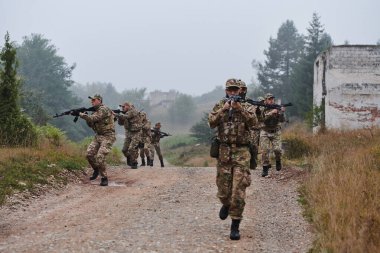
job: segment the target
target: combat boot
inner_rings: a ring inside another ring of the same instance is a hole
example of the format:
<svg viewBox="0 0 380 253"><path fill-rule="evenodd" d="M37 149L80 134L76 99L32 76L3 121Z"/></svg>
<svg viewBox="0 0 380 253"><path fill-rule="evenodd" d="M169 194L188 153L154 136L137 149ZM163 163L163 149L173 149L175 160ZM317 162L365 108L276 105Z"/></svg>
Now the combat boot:
<svg viewBox="0 0 380 253"><path fill-rule="evenodd" d="M164 167L164 163L162 159L161 161L160 159L161 167Z"/></svg>
<svg viewBox="0 0 380 253"><path fill-rule="evenodd" d="M152 160L154 159L150 160L150 165L152 168L153 164L154 160Z"/></svg>
<svg viewBox="0 0 380 253"><path fill-rule="evenodd" d="M220 208L219 216L221 220L225 220L228 216L229 208L229 206L222 205L221 210Z"/></svg>
<svg viewBox="0 0 380 253"><path fill-rule="evenodd" d="M263 166L262 177L264 177L268 176L268 172L269 172L270 165L268 165L264 166L266 165Z"/></svg>
<svg viewBox="0 0 380 253"><path fill-rule="evenodd" d="M108 186L108 178L106 177L102 177L101 179L100 186Z"/></svg>
<svg viewBox="0 0 380 253"><path fill-rule="evenodd" d="M238 220L232 219L231 229L230 238L232 240L239 240L240 238L239 228L240 222L242 220Z"/></svg>
<svg viewBox="0 0 380 253"><path fill-rule="evenodd" d="M137 169L137 164L138 166L137 162L133 162L135 163L131 163L131 165L130 165L132 169Z"/></svg>
<svg viewBox="0 0 380 253"><path fill-rule="evenodd" d="M279 171L283 168L282 167L281 160L277 160L276 163L276 170Z"/></svg>
<svg viewBox="0 0 380 253"><path fill-rule="evenodd" d="M131 166L131 160L129 156L126 157L127 161L127 165L130 166Z"/></svg>
<svg viewBox="0 0 380 253"><path fill-rule="evenodd" d="M145 166L146 164L145 163L145 159L143 158L141 158L142 161L140 166ZM148 161L149 163L149 160Z"/></svg>
<svg viewBox="0 0 380 253"><path fill-rule="evenodd" d="M94 180L98 177L99 173L99 169L94 169L92 176L88 179L93 180Z"/></svg>

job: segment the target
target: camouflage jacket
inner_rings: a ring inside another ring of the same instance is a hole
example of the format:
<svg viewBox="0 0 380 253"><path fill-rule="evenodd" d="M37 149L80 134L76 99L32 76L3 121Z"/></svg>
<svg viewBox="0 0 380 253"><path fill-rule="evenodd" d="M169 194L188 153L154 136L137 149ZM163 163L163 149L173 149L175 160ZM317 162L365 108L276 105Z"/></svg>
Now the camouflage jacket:
<svg viewBox="0 0 380 253"><path fill-rule="evenodd" d="M142 130L142 126L143 126L142 122L142 118L139 112L132 106L128 111L124 114L119 115L118 120L118 124L124 126L126 133L129 132L137 132Z"/></svg>
<svg viewBox="0 0 380 253"><path fill-rule="evenodd" d="M90 115L85 114L81 116L94 131L97 135L114 135L115 133L114 119L113 115L112 110L102 104L95 107L95 112L94 112Z"/></svg>
<svg viewBox="0 0 380 253"><path fill-rule="evenodd" d="M262 124L262 129L266 131L271 131L280 130L281 128L281 123L285 121L285 117L283 113L277 113L273 114L270 112L274 109L265 108L261 111L261 115L260 119Z"/></svg>
<svg viewBox="0 0 380 253"><path fill-rule="evenodd" d="M154 127L152 132L151 130L152 134L151 132L152 139L151 142L152 144L156 144L160 142L161 136L159 131L161 130L156 128L155 128Z"/></svg>
<svg viewBox="0 0 380 253"><path fill-rule="evenodd" d="M229 113L229 110L225 111L222 109L226 100L222 99L216 104L211 112L208 117L209 126L212 128L217 128L217 132L218 138L222 143L231 144L246 145L250 143L250 139L249 136L251 135L250 131L252 131L257 124L257 119L255 115L255 108L251 105L245 104L247 103L242 103L242 110L232 110L232 113Z"/></svg>
<svg viewBox="0 0 380 253"><path fill-rule="evenodd" d="M146 138L147 137L151 138L152 134L151 133L151 123L150 121L145 119L142 123L143 124L142 129L142 138Z"/></svg>

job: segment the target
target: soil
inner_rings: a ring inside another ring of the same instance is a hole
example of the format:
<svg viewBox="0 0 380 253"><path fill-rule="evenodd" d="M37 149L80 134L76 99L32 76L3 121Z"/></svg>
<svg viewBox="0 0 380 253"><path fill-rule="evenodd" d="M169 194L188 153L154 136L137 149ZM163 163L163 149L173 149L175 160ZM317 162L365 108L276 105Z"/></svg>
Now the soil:
<svg viewBox="0 0 380 253"><path fill-rule="evenodd" d="M212 167L193 168L169 167L144 167L134 170L121 166L109 168L109 187L99 187L99 179L90 182L87 175L82 175L80 180L73 181L60 189L51 189L39 195L33 195L27 199L15 195L0 210L0 252L203 252L306 252L312 247L313 235L311 227L303 218L301 208L297 201L298 197L297 187L305 174L299 169L285 167L280 173L272 170L269 177L261 178L259 169L252 171L252 185L247 190L246 206L240 228L241 240L232 242L229 237L231 219L219 220L218 213L221 205L216 197L216 187L215 183L216 169Z"/></svg>

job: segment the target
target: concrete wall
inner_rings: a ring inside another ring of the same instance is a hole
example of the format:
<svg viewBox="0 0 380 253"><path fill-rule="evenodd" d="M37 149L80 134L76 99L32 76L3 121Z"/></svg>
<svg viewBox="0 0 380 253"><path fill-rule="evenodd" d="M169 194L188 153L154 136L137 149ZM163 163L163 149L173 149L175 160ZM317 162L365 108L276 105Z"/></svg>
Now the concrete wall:
<svg viewBox="0 0 380 253"><path fill-rule="evenodd" d="M334 46L319 55L314 64L314 104L319 106L324 103L325 107L325 127L331 128L355 129L376 126L380 126L380 46L360 45L348 45L346 46Z"/></svg>

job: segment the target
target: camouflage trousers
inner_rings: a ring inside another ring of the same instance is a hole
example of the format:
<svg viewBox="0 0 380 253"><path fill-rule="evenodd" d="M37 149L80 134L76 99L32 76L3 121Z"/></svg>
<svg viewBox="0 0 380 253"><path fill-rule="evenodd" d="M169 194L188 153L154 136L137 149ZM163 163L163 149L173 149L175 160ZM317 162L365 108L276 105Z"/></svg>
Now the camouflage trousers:
<svg viewBox="0 0 380 253"><path fill-rule="evenodd" d="M149 160L151 156L151 141L149 137L145 137L144 139L143 137L143 145L145 145L141 148L140 149L140 155L141 159L144 159L144 154Z"/></svg>
<svg viewBox="0 0 380 253"><path fill-rule="evenodd" d="M150 149L151 159L154 160L155 151L156 151L159 158L159 160L163 160L163 158L160 147L160 143L154 143L154 144L152 143L150 147Z"/></svg>
<svg viewBox="0 0 380 253"><path fill-rule="evenodd" d="M105 160L107 154L111 151L113 143L116 141L115 134L107 136L100 135L96 135L94 139L90 144L87 149L87 153L86 157L91 166L94 170L99 170L101 176L103 177L107 177L106 167Z"/></svg>
<svg viewBox="0 0 380 253"><path fill-rule="evenodd" d="M221 144L219 152L219 157L217 163L217 171L216 182L218 189L217 197L219 198L222 204L229 207L229 214L232 219L242 219L242 215L245 207L246 189L251 183L251 179L249 167L250 158L249 147L232 147Z"/></svg>
<svg viewBox="0 0 380 253"><path fill-rule="evenodd" d="M125 157L129 157L131 164L137 164L137 160L139 153L139 144L141 141L142 131L136 131L134 132L129 132L125 139L122 151Z"/></svg>
<svg viewBox="0 0 380 253"><path fill-rule="evenodd" d="M277 160L281 160L282 153L281 142L281 131L279 130L273 133L268 132L264 130L261 130L260 139L260 147L262 155L262 165L265 166L270 165L270 161L269 157L271 149L272 149L275 155L276 162Z"/></svg>

